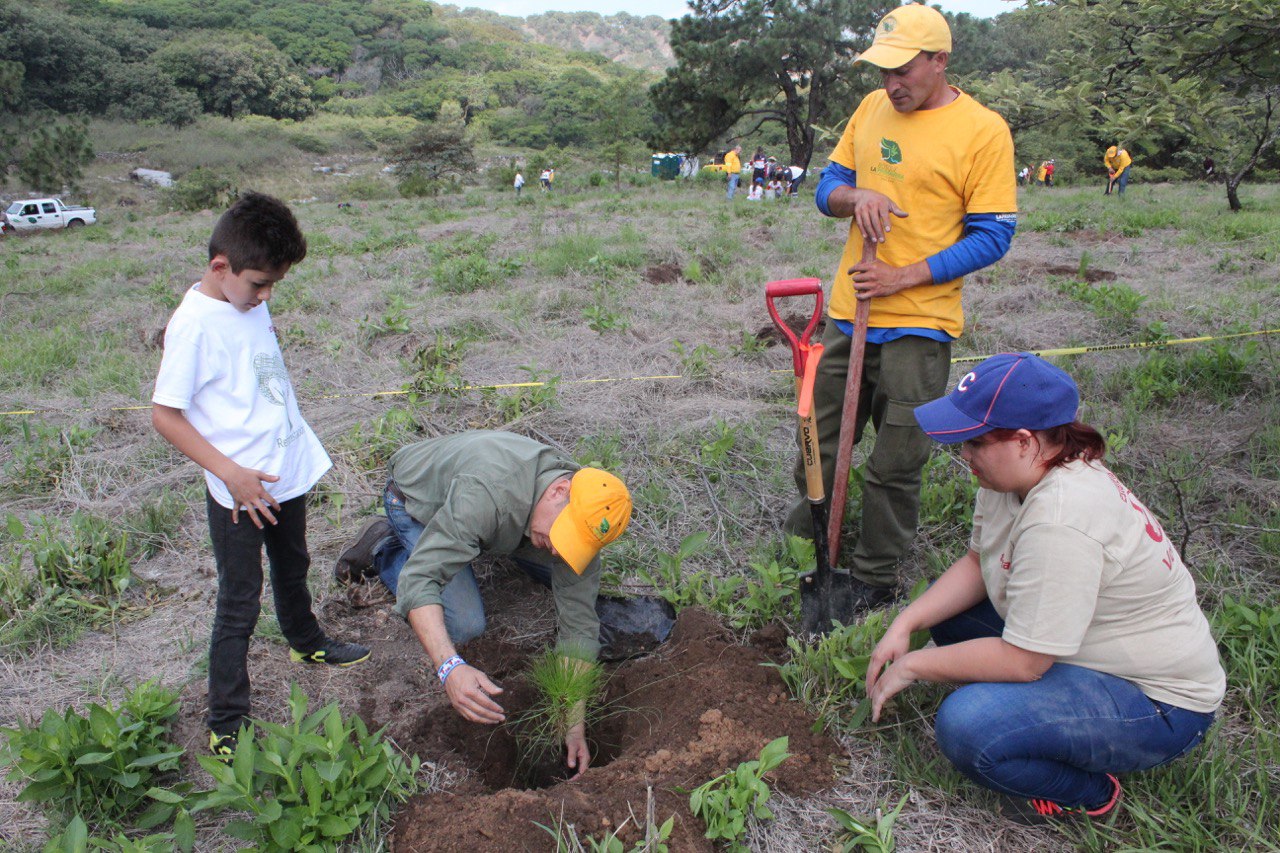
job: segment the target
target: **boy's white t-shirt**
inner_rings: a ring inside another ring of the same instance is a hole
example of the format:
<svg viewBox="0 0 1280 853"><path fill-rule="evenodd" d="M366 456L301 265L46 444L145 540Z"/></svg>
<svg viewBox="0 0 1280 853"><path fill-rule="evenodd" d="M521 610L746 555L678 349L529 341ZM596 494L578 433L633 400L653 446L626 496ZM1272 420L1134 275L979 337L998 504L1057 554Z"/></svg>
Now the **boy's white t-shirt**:
<svg viewBox="0 0 1280 853"><path fill-rule="evenodd" d="M279 503L305 494L331 466L331 461L316 435L301 416L266 303L242 313L230 304L204 295L197 284L188 290L166 327L163 357L155 385L152 402L182 410L190 423L214 447L241 466L279 476L279 480L262 484ZM222 506L232 510L232 498L224 482L206 470L205 477L211 496Z"/></svg>
<svg viewBox="0 0 1280 853"><path fill-rule="evenodd" d="M1006 623L1002 638L1018 647L1054 656L1058 661L1115 675L1135 683L1148 697L1196 712L1212 712L1221 705L1226 679L1208 623L1197 602L1194 581L1162 527L1146 507L1104 465L1077 460L1050 470L1021 502L1016 494L979 489L970 546L979 555L983 579L993 606Z"/></svg>

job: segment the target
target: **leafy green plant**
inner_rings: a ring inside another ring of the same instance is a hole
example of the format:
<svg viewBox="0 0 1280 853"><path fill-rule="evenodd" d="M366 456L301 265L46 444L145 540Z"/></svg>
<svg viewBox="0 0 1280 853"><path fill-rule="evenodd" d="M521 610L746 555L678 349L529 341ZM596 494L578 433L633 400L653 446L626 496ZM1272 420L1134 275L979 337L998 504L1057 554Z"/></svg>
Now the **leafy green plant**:
<svg viewBox="0 0 1280 853"><path fill-rule="evenodd" d="M871 653L896 615L897 611L874 611L861 622L839 627L824 636L814 645L808 645L793 637L788 638L789 659L784 663L774 665L793 696L804 703L816 715L815 731L827 728L851 731L862 727L870 713L870 703L863 690ZM928 631L913 633L910 646L913 651L928 643ZM918 597L927 584L922 580L913 590L911 598Z"/></svg>
<svg viewBox="0 0 1280 853"><path fill-rule="evenodd" d="M1220 608L1211 614L1211 626L1220 646L1229 684L1239 692L1240 700L1257 721L1276 720L1275 696L1280 692L1280 603L1252 602L1226 595Z"/></svg>
<svg viewBox="0 0 1280 853"><path fill-rule="evenodd" d="M1058 291L1081 301L1088 305L1096 315L1105 320L1112 320L1126 325L1134 322L1138 312L1146 301L1146 297L1127 284L1120 283L1092 286L1082 279L1064 281L1058 285Z"/></svg>
<svg viewBox="0 0 1280 853"><path fill-rule="evenodd" d="M467 345L472 341L469 336L446 336L444 332L437 332L434 343L419 347L412 356L413 377L404 387L412 403L417 404L439 396L455 396L461 393L459 389L463 383L460 367Z"/></svg>
<svg viewBox="0 0 1280 853"><path fill-rule="evenodd" d="M379 318L372 318L367 314L356 323L363 340L367 343L371 343L381 337L409 332L413 325L408 313L410 307L402 296L395 294L390 297L383 315Z"/></svg>
<svg viewBox="0 0 1280 853"><path fill-rule="evenodd" d="M420 436L421 428L411 410L395 406L368 424L359 423L338 442L341 448L352 455L362 470L369 471L383 469L393 453Z"/></svg>
<svg viewBox="0 0 1280 853"><path fill-rule="evenodd" d="M64 538L61 526L45 517L38 517L33 526L34 536L27 540L38 582L47 589L77 593L84 605L90 607L106 605L129 587L132 580L131 564L128 555L128 535L109 521L81 513L74 513L69 520L69 538ZM15 517L10 516L11 533L15 523L20 524Z"/></svg>
<svg viewBox="0 0 1280 853"><path fill-rule="evenodd" d="M772 792L763 777L791 756L787 751L790 738L783 736L772 741L762 749L758 759L743 762L736 768L710 780L690 793L690 810L707 825L706 838L723 842L727 850L737 853L748 850L740 841L749 819L766 820L773 818L773 814L766 804Z"/></svg>
<svg viewBox="0 0 1280 853"><path fill-rule="evenodd" d="M847 811L836 808L830 808L826 811L834 818L844 831L838 839L840 853L853 853L858 850L874 851L872 853L893 853L896 846L893 835L893 826L908 799L908 795L904 795L893 809L886 814L883 809L877 808L874 820L855 818Z"/></svg>
<svg viewBox="0 0 1280 853"><path fill-rule="evenodd" d="M600 304L594 304L583 309L583 319L587 321L588 327L597 332L602 334L608 331L619 331L626 330L630 324L620 313L611 310Z"/></svg>
<svg viewBox="0 0 1280 853"><path fill-rule="evenodd" d="M11 767L8 779L27 783L18 796L18 801L39 803L57 825L71 825L78 816L82 822L111 829L125 824L148 830L175 817L175 832L189 850L193 827L181 805L189 786L185 783L160 788L163 775L176 770L184 750L166 740L166 722L178 712L177 692L148 681L131 690L119 706L90 704L85 716L69 708L62 715L48 708L37 726L21 722L12 728L0 729L5 739L6 758Z"/></svg>
<svg viewBox="0 0 1280 853"><path fill-rule="evenodd" d="M711 378L714 360L720 356L719 351L706 344L699 344L690 349L682 342L677 340L672 343L672 350L680 360L682 372L689 378L699 380Z"/></svg>
<svg viewBox="0 0 1280 853"><path fill-rule="evenodd" d="M678 609L691 606L702 607L724 615L735 628L758 627L778 618L794 616L799 603L797 579L803 566L813 566L813 545L802 539L790 537L783 558L756 558L749 562L750 575L718 576L707 570L685 572L685 562L706 550L709 533L697 532L684 538L674 554L658 554L655 568L640 566L636 571L643 581L653 587L658 595Z"/></svg>
<svg viewBox="0 0 1280 853"><path fill-rule="evenodd" d="M729 351L734 355L749 360L753 360L767 352L769 345L769 340L747 330L741 330L739 343L732 345Z"/></svg>
<svg viewBox="0 0 1280 853"><path fill-rule="evenodd" d="M35 421L23 420L18 427L19 438L11 446L12 457L5 467L6 481L4 489L18 493L37 493L55 488L75 455L89 447L99 430L92 427L73 426L61 428Z"/></svg>
<svg viewBox="0 0 1280 853"><path fill-rule="evenodd" d="M76 815L62 832L51 835L44 848L45 853L166 853L175 849L190 850L193 845L193 836L172 832L151 834L140 838L130 838L120 831L109 837L91 836L89 827L80 816Z"/></svg>
<svg viewBox="0 0 1280 853"><path fill-rule="evenodd" d="M522 366L518 368L528 374L528 380L503 395L491 388L485 392L489 400L496 401L496 407L502 423L508 424L534 413L555 408L558 403L560 375L546 374L532 366Z"/></svg>
<svg viewBox="0 0 1280 853"><path fill-rule="evenodd" d="M230 821L225 830L232 836L251 843L247 850L288 851L331 848L370 822L385 823L389 818L392 803L402 802L417 789L418 758L407 760L378 731L370 734L359 716L344 720L336 702L308 715L308 699L295 683L289 701L291 723L283 725L260 721L242 731L230 764L206 755L199 762L216 780L216 788L199 797L192 811L224 807L251 813L251 819Z"/></svg>

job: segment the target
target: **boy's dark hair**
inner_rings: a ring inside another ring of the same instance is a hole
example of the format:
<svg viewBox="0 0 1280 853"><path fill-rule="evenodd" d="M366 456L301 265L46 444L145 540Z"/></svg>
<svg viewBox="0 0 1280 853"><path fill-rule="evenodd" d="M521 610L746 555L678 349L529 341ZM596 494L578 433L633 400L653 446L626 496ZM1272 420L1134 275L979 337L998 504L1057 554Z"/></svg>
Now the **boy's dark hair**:
<svg viewBox="0 0 1280 853"><path fill-rule="evenodd" d="M209 260L220 254L226 257L233 273L238 274L244 269L271 270L298 263L306 257L307 243L292 212L281 200L261 193L251 192L242 196L221 216L216 224L209 242Z"/></svg>

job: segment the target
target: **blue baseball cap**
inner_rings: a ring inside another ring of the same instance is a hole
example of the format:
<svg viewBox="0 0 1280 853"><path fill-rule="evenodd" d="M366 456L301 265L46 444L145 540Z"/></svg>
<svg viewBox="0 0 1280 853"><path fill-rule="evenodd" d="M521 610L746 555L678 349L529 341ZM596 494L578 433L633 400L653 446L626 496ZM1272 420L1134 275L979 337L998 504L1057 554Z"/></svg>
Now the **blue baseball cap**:
<svg viewBox="0 0 1280 853"><path fill-rule="evenodd" d="M1066 372L1033 354L1023 352L996 355L983 361L963 377L949 395L915 408L914 415L922 430L936 441L945 444L959 443L998 428L1040 430L1071 423L1075 420L1079 404L1079 393L1075 382Z"/></svg>

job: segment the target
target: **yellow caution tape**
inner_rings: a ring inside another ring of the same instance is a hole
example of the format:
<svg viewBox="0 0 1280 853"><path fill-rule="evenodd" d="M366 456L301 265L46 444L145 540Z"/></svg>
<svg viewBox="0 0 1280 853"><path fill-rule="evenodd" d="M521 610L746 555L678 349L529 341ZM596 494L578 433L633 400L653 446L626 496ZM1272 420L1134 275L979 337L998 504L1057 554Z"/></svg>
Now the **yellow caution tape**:
<svg viewBox="0 0 1280 853"><path fill-rule="evenodd" d="M1100 352L1160 348L1198 343L1280 334L1280 328L1210 336L1205 336L1157 341L1081 346L1029 351L1040 356L1061 356ZM559 379L553 382L562 385L578 385L646 381L675 380L688 378L680 374L659 374L642 376L607 378ZM456 392L544 387L553 383L545 381L526 381L522 382L450 386L449 391ZM322 400L405 396L413 392L405 389L321 395L312 399ZM0 416L22 416L97 411L92 408L57 409L56 408L0 411ZM110 407L101 410L113 412L146 411L152 408L150 404ZM956 364L981 362L990 355L955 357L950 362ZM775 370L774 373L791 373L791 370Z"/></svg>

